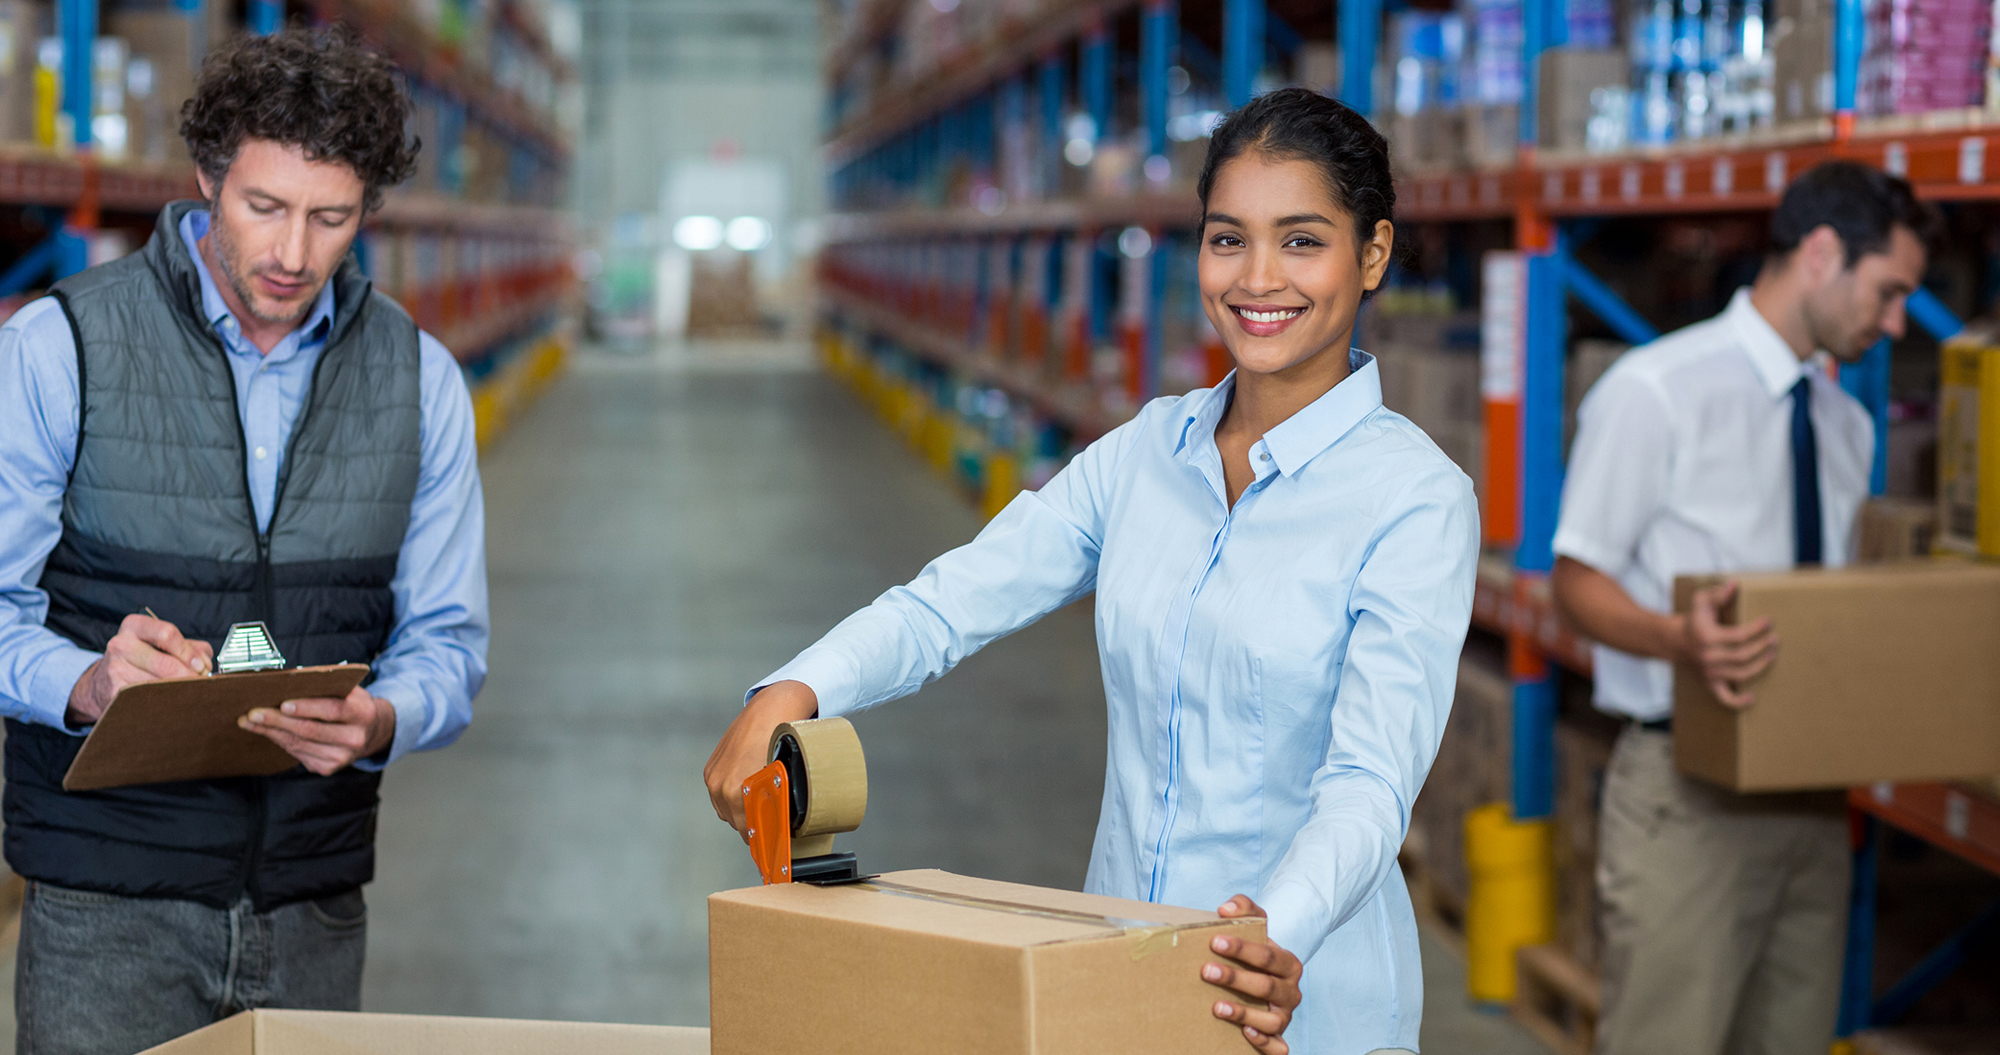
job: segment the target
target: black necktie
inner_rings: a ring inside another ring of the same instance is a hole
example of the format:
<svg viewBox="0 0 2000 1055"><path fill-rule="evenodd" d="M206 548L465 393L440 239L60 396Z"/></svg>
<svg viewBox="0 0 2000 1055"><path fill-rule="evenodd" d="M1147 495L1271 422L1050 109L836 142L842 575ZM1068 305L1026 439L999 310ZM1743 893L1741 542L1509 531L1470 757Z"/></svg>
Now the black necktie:
<svg viewBox="0 0 2000 1055"><path fill-rule="evenodd" d="M1822 520L1817 463L1816 438L1810 411L1810 380L1802 376L1792 389L1792 443L1795 521L1795 555L1797 565L1819 565L1822 561Z"/></svg>

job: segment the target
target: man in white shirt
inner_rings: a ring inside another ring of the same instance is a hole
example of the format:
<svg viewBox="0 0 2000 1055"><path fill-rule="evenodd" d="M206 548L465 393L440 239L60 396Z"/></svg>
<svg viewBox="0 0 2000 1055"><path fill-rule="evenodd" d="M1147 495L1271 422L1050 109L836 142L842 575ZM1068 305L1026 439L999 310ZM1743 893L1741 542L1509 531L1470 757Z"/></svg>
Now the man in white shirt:
<svg viewBox="0 0 2000 1055"><path fill-rule="evenodd" d="M1716 696L1733 707L1755 706L1754 694L1741 686L1771 664L1783 632L1765 620L1734 628L1718 623L1735 583L1700 592L1686 616L1671 613L1675 575L1761 571L1847 563L1855 518L1868 490L1874 440L1871 416L1830 378L1822 353L1855 362L1881 337L1903 335L1905 299L1921 282L1938 219L1904 181L1850 162L1828 162L1789 186L1774 215L1767 259L1754 285L1736 293L1725 313L1632 351L1613 366L1582 403L1555 542L1554 596L1572 625L1595 641L1595 703L1627 721L1605 777L1597 877L1605 937L1599 1055L1736 1053L1825 1055L1835 1029L1850 877L1848 836L1837 796L1735 794L1683 777L1674 769L1670 722L1675 661L1698 669Z"/></svg>

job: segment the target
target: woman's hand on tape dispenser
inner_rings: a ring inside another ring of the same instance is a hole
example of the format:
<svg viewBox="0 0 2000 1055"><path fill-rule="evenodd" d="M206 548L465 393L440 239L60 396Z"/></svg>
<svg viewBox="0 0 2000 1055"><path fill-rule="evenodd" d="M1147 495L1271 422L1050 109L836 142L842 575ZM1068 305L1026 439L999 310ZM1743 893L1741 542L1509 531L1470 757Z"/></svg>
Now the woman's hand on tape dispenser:
<svg viewBox="0 0 2000 1055"><path fill-rule="evenodd" d="M1266 1055L1287 1055L1290 1046L1281 1038L1301 1001L1302 962L1292 953L1272 942L1245 941L1234 936L1220 935L1211 940L1211 949L1232 963L1207 963L1201 971L1205 981L1266 1006L1259 1008L1238 1000L1218 1000L1212 1009L1215 1016L1238 1025L1251 1048ZM1265 912L1247 896L1237 894L1217 910L1225 918L1265 917Z"/></svg>
<svg viewBox="0 0 2000 1055"><path fill-rule="evenodd" d="M744 782L769 762L770 739L777 726L786 722L801 721L814 717L818 708L817 697L811 688L799 681L782 681L758 690L731 723L705 765L704 778L716 815L741 833L746 825L742 788Z"/></svg>

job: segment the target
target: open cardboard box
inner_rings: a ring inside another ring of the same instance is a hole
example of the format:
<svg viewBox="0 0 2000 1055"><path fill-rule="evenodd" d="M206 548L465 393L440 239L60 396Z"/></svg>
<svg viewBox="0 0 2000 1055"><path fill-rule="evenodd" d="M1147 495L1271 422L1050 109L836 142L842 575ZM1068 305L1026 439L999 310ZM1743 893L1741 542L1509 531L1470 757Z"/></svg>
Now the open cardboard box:
<svg viewBox="0 0 2000 1055"><path fill-rule="evenodd" d="M1876 782L1976 778L2000 773L2000 567L1947 561L1733 576L1679 577L1675 587L1675 611L1686 612L1697 587L1734 577L1741 587L1723 622L1739 625L1769 616L1780 643L1771 669L1746 685L1756 701L1740 711L1717 701L1696 671L1684 665L1675 671L1674 741L1677 767L1684 773L1742 792L1844 788Z"/></svg>
<svg viewBox="0 0 2000 1055"><path fill-rule="evenodd" d="M722 892L709 897L710 1001L714 1055L774 1055L806 1051L822 1055L1240 1055L1248 1049L1236 1026L1213 1017L1211 1007L1223 993L1200 979L1201 965L1215 957L1207 943L1220 932L1262 941L1263 920L1224 920L1213 912L963 877L925 869L892 873L859 884L823 887L793 883Z"/></svg>
<svg viewBox="0 0 2000 1055"><path fill-rule="evenodd" d="M288 1010L249 1010L149 1050L149 1055L570 1055L587 1052L597 1055L709 1055L708 1030L693 1028Z"/></svg>

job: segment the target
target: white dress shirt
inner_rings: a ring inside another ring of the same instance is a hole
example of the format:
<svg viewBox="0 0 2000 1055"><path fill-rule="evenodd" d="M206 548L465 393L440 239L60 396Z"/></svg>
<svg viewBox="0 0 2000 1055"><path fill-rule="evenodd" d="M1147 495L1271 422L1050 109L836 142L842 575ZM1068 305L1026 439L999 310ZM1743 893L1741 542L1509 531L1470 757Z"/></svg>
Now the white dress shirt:
<svg viewBox="0 0 2000 1055"><path fill-rule="evenodd" d="M1110 721L1106 785L1086 886L1091 892L1211 910L1239 892L1268 910L1270 937L1305 960L1304 1002L1286 1037L1295 1055L1358 1055L1386 1047L1416 1049L1423 1001L1415 918L1395 860L1449 713L1474 584L1478 523L1471 482L1412 423L1381 406L1376 364L1356 351L1351 376L1260 439L1249 451L1255 479L1231 508L1214 434L1234 384L1151 401L1137 418L1090 445L1040 491L1021 494L969 544L937 558L911 583L891 589L761 684L797 679L815 690L823 717L851 713L914 692L986 644L1096 590L1096 628Z"/></svg>
<svg viewBox="0 0 2000 1055"><path fill-rule="evenodd" d="M1657 612L1669 612L1676 575L1783 570L1795 566L1791 390L1802 375L1811 379L1811 412L1816 438L1825 566L1842 566L1850 557L1853 522L1868 493L1874 443L1873 423L1866 409L1828 376L1823 355L1803 363L1753 306L1747 288L1738 291L1722 315L1671 333L1620 358L1582 401L1553 550L1616 579L1638 604ZM1594 650L1595 702L1606 712L1647 722L1669 716L1673 697L1671 664L1598 645Z"/></svg>

